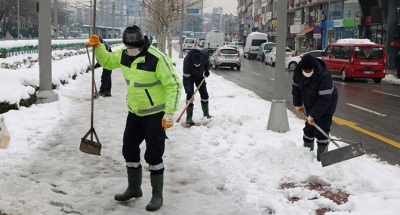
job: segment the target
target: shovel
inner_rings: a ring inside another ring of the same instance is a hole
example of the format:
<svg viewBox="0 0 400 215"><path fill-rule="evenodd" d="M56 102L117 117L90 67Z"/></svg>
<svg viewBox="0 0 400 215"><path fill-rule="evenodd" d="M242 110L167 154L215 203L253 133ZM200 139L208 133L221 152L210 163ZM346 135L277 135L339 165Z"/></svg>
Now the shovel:
<svg viewBox="0 0 400 215"><path fill-rule="evenodd" d="M80 146L79 148L82 152L95 155L100 155L101 150L102 146L97 135L95 130L93 126L94 112L94 103L95 91L94 93L93 89L95 86L94 67L95 66L89 65L91 66L92 74L92 84L91 111L91 127L89 130L81 140ZM96 10L94 10L93 17L93 32L97 32L95 31L96 15ZM93 49L93 62L95 61L95 57L94 48ZM93 136L95 136L97 142L93 142ZM94 0L94 8L96 8L96 0ZM90 134L90 139L85 139L89 136ZM90 64L91 64L89 55L88 55ZM97 89L95 87L96 93L97 93ZM86 46L87 52L88 53L88 50Z"/></svg>
<svg viewBox="0 0 400 215"><path fill-rule="evenodd" d="M324 136L338 148L334 150L328 151L328 147L326 148L324 153L320 154L320 158L322 166L323 167L338 163L347 160L364 155L365 154L365 150L362 143L361 142L355 143L353 143L347 146L341 147L337 144L335 140L333 139L326 133L315 123L313 123L314 127L316 127ZM342 141L348 143L351 141Z"/></svg>

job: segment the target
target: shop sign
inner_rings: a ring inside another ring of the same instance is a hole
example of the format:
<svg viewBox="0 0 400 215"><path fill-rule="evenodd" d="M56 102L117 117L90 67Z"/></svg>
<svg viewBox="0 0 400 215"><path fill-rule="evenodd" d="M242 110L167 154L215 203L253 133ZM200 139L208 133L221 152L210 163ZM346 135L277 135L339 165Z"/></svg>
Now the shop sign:
<svg viewBox="0 0 400 215"><path fill-rule="evenodd" d="M272 12L267 12L266 15L266 20L271 20L272 16Z"/></svg>
<svg viewBox="0 0 400 215"><path fill-rule="evenodd" d="M273 20L272 22L272 26L275 27L279 26L278 25L278 21L277 20Z"/></svg>
<svg viewBox="0 0 400 215"><path fill-rule="evenodd" d="M341 20L334 20L334 24L333 22L334 26L333 24L334 29L336 27L343 27L343 19L339 19Z"/></svg>
<svg viewBox="0 0 400 215"><path fill-rule="evenodd" d="M301 25L291 25L290 28L290 33L294 33L293 34L299 33L302 29L301 30Z"/></svg>

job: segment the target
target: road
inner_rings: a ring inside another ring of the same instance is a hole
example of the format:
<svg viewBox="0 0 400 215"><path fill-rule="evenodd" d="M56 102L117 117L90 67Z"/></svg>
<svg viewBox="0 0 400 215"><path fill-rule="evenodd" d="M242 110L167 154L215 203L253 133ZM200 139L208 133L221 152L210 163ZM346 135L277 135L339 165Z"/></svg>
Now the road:
<svg viewBox="0 0 400 215"><path fill-rule="evenodd" d="M372 80L357 80L349 82L342 82L339 77L334 77L334 81L339 93L338 107L334 116L334 123L331 129L331 134L340 139L363 143L367 153L391 164L400 164L400 134L398 125L400 125L400 96L399 85L388 84L384 82L376 84ZM241 71L226 69L219 69L213 72L220 75L244 88L251 90L265 100L271 101L273 97L274 85L275 69L274 67L267 66L260 62L243 58ZM292 104L291 85L292 72L287 70L278 72L285 72L285 98L287 102L287 106L290 110L295 111Z"/></svg>

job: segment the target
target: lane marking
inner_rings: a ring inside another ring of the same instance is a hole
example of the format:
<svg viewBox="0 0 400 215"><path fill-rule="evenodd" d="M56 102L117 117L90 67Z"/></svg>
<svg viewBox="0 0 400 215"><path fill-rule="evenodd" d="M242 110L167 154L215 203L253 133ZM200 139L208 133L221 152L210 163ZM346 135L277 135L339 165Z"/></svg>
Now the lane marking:
<svg viewBox="0 0 400 215"><path fill-rule="evenodd" d="M333 121L337 123L339 125L343 125L347 126L372 137L382 141L391 145L397 148L400 148L400 143L387 138L380 135L367 130L360 127L355 123L347 120L342 119L338 117L333 116Z"/></svg>
<svg viewBox="0 0 400 215"><path fill-rule="evenodd" d="M387 93L375 90L371 90L374 92L383 94L392 96L400 98L400 96L398 95Z"/></svg>
<svg viewBox="0 0 400 215"><path fill-rule="evenodd" d="M253 72L250 73L260 76L261 76L261 74Z"/></svg>
<svg viewBox="0 0 400 215"><path fill-rule="evenodd" d="M386 116L386 115L381 113L370 110L356 105L349 103L345 103L348 105L359 109L362 110L375 114L381 116Z"/></svg>
<svg viewBox="0 0 400 215"><path fill-rule="evenodd" d="M332 82L343 85L346 85L346 83L335 81Z"/></svg>
<svg viewBox="0 0 400 215"><path fill-rule="evenodd" d="M274 80L276 79L272 78L269 80L276 81Z"/></svg>

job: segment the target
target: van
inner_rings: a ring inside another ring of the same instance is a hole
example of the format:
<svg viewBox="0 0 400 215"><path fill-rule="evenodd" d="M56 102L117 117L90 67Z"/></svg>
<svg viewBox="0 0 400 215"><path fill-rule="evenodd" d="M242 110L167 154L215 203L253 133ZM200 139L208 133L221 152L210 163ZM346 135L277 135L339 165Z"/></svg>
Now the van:
<svg viewBox="0 0 400 215"><path fill-rule="evenodd" d="M185 38L183 44L183 51L194 49L196 49L197 43L195 38Z"/></svg>
<svg viewBox="0 0 400 215"><path fill-rule="evenodd" d="M336 75L340 75L342 80L345 81L354 78L372 78L375 83L380 83L386 74L386 56L385 47L386 46L374 43L367 39L342 39L334 43L329 44L327 48L322 53L321 59L325 62L327 69L331 71L332 74Z"/></svg>
<svg viewBox="0 0 400 215"><path fill-rule="evenodd" d="M244 46L244 58L248 57L249 59L252 58L256 58L258 50L261 44L265 42L268 42L268 35L265 33L255 32L251 32L247 37Z"/></svg>
<svg viewBox="0 0 400 215"><path fill-rule="evenodd" d="M220 47L224 46L224 33L218 30L214 30L207 33L206 36L204 44L204 50L210 55L218 48L216 47Z"/></svg>

